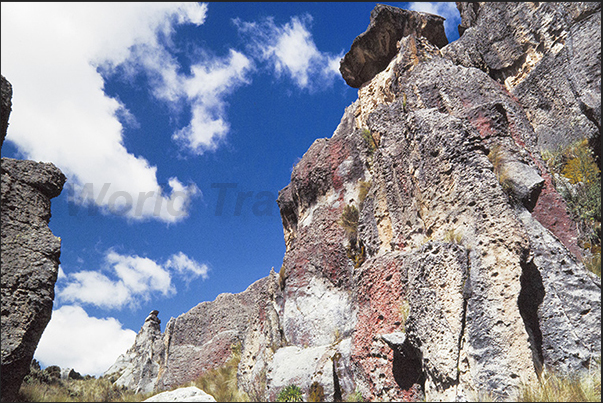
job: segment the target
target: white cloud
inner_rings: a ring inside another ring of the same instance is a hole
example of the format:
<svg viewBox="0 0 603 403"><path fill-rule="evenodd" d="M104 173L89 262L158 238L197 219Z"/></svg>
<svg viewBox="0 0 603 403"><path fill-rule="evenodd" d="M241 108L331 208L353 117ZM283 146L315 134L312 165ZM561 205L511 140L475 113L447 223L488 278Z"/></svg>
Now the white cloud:
<svg viewBox="0 0 603 403"><path fill-rule="evenodd" d="M160 294L167 298L176 294L176 288L172 282L172 271L187 283L199 277L207 279L208 267L204 264L200 264L181 252L172 255L163 265L145 257L122 255L109 249L105 257L107 275L97 271L82 271L61 275L57 283L57 290L56 295L57 303L75 303L88 304L107 309L120 309L127 305L135 307L140 299L149 300L152 295Z"/></svg>
<svg viewBox="0 0 603 403"><path fill-rule="evenodd" d="M208 266L204 264L200 264L187 256L184 253L180 252L178 254L174 254L166 263L165 266L174 269L188 282L199 277L199 276L203 279L207 279L209 270Z"/></svg>
<svg viewBox="0 0 603 403"><path fill-rule="evenodd" d="M67 275L63 281L68 282L64 288L59 288L61 280L57 282L57 289L56 300L62 302L79 302L89 304L108 309L113 308L119 309L127 303L132 301L132 290L128 289L122 281L115 281L103 274L95 271L82 271Z"/></svg>
<svg viewBox="0 0 603 403"><path fill-rule="evenodd" d="M80 306L67 305L53 311L52 317L41 338L34 357L44 366L57 365L63 368L73 368L83 375L87 374L99 376L113 364L119 355L123 353L133 345L136 335L133 330L123 328L122 324L116 318L107 318L101 319L89 316Z"/></svg>
<svg viewBox="0 0 603 403"><path fill-rule="evenodd" d="M428 13L441 16L445 18L444 25L446 34L448 38L454 37L458 37L458 25L460 22L460 15L455 2L410 2L408 5L408 9L410 10Z"/></svg>
<svg viewBox="0 0 603 403"><path fill-rule="evenodd" d="M168 222L175 222L185 218L188 212L175 210L176 201L185 207L198 190L194 185L184 186L174 177L170 182L182 190L174 198L175 187L166 193L158 184L155 168L145 158L131 154L123 145L123 128L118 116L130 124L135 124L125 105L103 93L104 82L96 67L101 65L105 69L125 63L135 49L143 49L155 58L165 55L167 51L161 40L169 42L169 37L177 24L203 24L208 6L195 3L7 3L1 4L1 72L13 84L13 108L7 140L12 141L25 156L30 159L53 162L63 170L80 193L88 184L90 192L86 197L73 197L73 201L94 202L108 212L120 206L132 206L120 209L124 216L135 220L153 218ZM104 184L110 184L104 198L99 197ZM172 69L173 59L164 58L165 63ZM161 82L167 86L172 79L168 75Z"/></svg>
<svg viewBox="0 0 603 403"><path fill-rule="evenodd" d="M288 75L300 89L314 90L332 84L335 79L340 76L339 69L339 61L343 54L333 55L318 50L314 42L308 27L311 23L312 19L309 14L302 17L292 17L289 23L280 26L276 25L273 18L269 17L260 23L254 22L243 22L238 19L233 20L241 33L249 37L250 41L250 52L261 60L269 63L278 75Z"/></svg>
<svg viewBox="0 0 603 403"><path fill-rule="evenodd" d="M228 57L221 60L211 60L207 63L194 64L191 68L192 76L181 80L182 95L191 103L192 117L190 124L173 135L173 139L179 142L198 155L207 150L214 150L230 129L226 119L226 107L225 96L230 94L241 85L251 83L246 74L253 69L252 61L240 52L230 50Z"/></svg>

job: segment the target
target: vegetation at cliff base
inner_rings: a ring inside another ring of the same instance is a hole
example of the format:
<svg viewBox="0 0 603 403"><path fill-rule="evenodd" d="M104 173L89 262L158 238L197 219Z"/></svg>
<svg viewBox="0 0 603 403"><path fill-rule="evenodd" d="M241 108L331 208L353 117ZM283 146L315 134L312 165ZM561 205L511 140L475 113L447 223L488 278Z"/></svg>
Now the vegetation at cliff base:
<svg viewBox="0 0 603 403"><path fill-rule="evenodd" d="M134 402L141 401L151 396L154 393L138 394L124 387L115 386L109 378L104 377L96 378L88 375L77 379L60 379L60 368L56 366L50 366L42 370L35 359L30 368L30 373L25 377L20 389L18 396L19 401L26 402L80 402L84 401L93 402Z"/></svg>
<svg viewBox="0 0 603 403"><path fill-rule="evenodd" d="M241 351L242 347L239 342L231 347L231 357L220 367L207 371L196 380L192 384L215 398L217 402L238 402L249 401L249 396L238 388L237 373L239 363L241 359Z"/></svg>
<svg viewBox="0 0 603 403"><path fill-rule="evenodd" d="M600 359L592 366L589 370L579 376L565 376L545 370L541 376L541 380L535 384L526 384L522 385L518 397L518 401L525 402L601 402L601 372Z"/></svg>

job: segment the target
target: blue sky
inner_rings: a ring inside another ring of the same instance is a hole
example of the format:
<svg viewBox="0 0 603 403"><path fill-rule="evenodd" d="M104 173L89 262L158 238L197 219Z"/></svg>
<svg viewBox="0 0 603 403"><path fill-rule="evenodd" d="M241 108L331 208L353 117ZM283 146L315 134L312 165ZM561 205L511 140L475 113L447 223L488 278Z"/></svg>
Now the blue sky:
<svg viewBox="0 0 603 403"><path fill-rule="evenodd" d="M1 72L13 84L13 111L1 156L53 162L69 177L62 195L52 200L51 230L63 240L53 315L35 354L41 364L75 368L78 372L99 375L131 345L149 311L157 308L162 325L201 302L211 300L223 292L239 293L253 282L267 275L272 267L279 271L285 250L282 226L276 199L279 190L289 184L292 167L317 138L331 137L346 107L357 98L357 90L346 85L338 72L339 62L356 36L366 30L374 3L1 3ZM456 40L459 17L454 3L384 3L446 16L448 41Z"/></svg>

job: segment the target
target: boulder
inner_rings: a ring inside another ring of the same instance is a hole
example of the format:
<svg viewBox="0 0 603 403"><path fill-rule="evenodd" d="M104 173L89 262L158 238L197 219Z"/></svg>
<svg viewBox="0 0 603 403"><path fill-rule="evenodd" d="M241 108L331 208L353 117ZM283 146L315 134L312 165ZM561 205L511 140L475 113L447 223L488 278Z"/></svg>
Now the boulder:
<svg viewBox="0 0 603 403"><path fill-rule="evenodd" d="M143 401L145 402L216 402L215 398L196 387L192 386L190 387L180 388L170 391L159 393Z"/></svg>

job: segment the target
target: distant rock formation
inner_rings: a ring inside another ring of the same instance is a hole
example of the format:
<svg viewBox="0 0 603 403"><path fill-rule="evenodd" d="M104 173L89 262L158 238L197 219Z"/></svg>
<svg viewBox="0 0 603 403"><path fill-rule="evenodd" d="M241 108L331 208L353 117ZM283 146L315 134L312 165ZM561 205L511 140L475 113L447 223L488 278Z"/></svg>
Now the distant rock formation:
<svg viewBox="0 0 603 403"><path fill-rule="evenodd" d="M140 392L166 389L196 379L206 371L223 365L231 356L231 347L239 343L250 347L242 357L240 367L240 381L252 387L258 372L271 358L272 350L282 346L280 327L274 306L278 291L278 276L273 271L268 277L258 280L245 291L238 294L223 293L218 296L215 301L202 303L177 318L170 319L166 325L165 332L161 333L157 311L151 312L137 336L134 345L107 370L103 375L116 377L116 384Z"/></svg>
<svg viewBox="0 0 603 403"><path fill-rule="evenodd" d="M141 329L137 335L133 346L124 354L120 356L117 360L105 373L105 375L115 375L119 378L115 384L119 386L124 386L138 393L146 393L154 390L158 379L160 363L164 358L164 346L162 340L160 325L160 320L157 316L159 312L156 310L152 310L146 319Z"/></svg>
<svg viewBox="0 0 603 403"><path fill-rule="evenodd" d="M544 138L540 126L560 120L558 128L575 121L579 136L597 137L597 96L600 92L600 33L591 32L600 19L600 3L460 3L462 38L448 45L438 39L443 32L442 18L378 5L372 13L368 30L357 38L341 63L341 73L350 85L358 88L358 100L348 107L331 138L317 139L292 170L291 183L279 193L278 201L283 225L286 250L281 271L255 283L243 293L218 297L215 302L205 302L168 324L163 335L165 354L157 389L181 384L226 360L232 343L242 342L244 360L239 364L238 385L246 391L273 401L284 386L297 384L307 400L313 384L321 387L327 402L360 392L365 400L450 401L475 400L483 391L498 399L513 399L521 381L535 381L544 367L572 375L587 368L601 353L601 281L581 263L576 227L540 153L566 141L559 137ZM573 91L559 97L546 82L554 58L555 70ZM538 94L539 100L568 106L563 117L539 102L533 103L527 94ZM564 53L584 49L578 56L585 64L574 68Z"/></svg>
<svg viewBox="0 0 603 403"><path fill-rule="evenodd" d="M1 298L1 370L2 374L1 391L2 401L15 401L23 378L29 371L31 361L40 338L51 316L54 294L54 286L57 279L60 253L60 238L55 237L47 226L51 216L50 200L60 194L66 179L62 172L52 164L2 158L1 163ZM3 108L11 102L4 97L10 95L10 85L2 76L2 140L6 134L4 130L8 127L8 112Z"/></svg>

